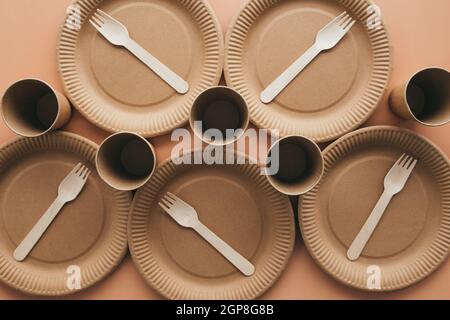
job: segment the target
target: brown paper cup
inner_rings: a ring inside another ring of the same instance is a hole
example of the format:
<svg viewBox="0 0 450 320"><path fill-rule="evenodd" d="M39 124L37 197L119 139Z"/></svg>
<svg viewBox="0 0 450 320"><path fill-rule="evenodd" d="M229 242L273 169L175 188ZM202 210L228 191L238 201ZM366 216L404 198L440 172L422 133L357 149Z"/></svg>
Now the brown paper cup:
<svg viewBox="0 0 450 320"><path fill-rule="evenodd" d="M440 126L446 124L450 121L450 74L447 70L439 68L428 68L415 73L408 82L393 90L390 95L389 102L392 111L400 117L409 120L414 120L424 125L431 126Z"/></svg>
<svg viewBox="0 0 450 320"><path fill-rule="evenodd" d="M323 174L324 168L324 163L321 151L317 144L305 137L299 136L288 136L277 141L270 149L268 153L268 157L272 164L276 157L276 151L278 148L279 158L279 167L277 173L273 174L267 174L267 178L274 188L280 192L287 195L299 195L304 194L313 189L320 180Z"/></svg>
<svg viewBox="0 0 450 320"><path fill-rule="evenodd" d="M65 96L55 90L48 84L41 80L35 79L26 79L16 82L7 89L2 99L1 106L1 114L7 126L13 131L19 135L27 137L36 137L60 128L67 123L71 114L71 107L69 102Z"/></svg>
<svg viewBox="0 0 450 320"><path fill-rule="evenodd" d="M96 154L96 165L99 176L108 184L115 189L123 191L129 191L137 189L144 185L150 179L154 172L156 167L156 156L154 148L148 141L141 136L133 133L125 132L121 132L112 135L102 142Z"/></svg>
<svg viewBox="0 0 450 320"><path fill-rule="evenodd" d="M249 123L249 114L246 102L240 94L231 88L221 86L210 88L201 93L195 100L191 110L190 121L191 128L200 139L209 144L218 145L224 145L232 143L239 139L247 128ZM235 130L234 134L230 134L229 130Z"/></svg>

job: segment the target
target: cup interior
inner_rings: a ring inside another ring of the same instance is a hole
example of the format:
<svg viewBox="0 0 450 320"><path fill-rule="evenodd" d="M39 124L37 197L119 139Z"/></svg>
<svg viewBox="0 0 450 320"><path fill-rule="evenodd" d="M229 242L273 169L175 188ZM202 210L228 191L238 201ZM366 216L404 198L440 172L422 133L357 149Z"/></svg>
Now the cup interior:
<svg viewBox="0 0 450 320"><path fill-rule="evenodd" d="M207 90L200 94L194 103L191 112L190 122L195 133L204 140L209 143L228 143L237 139L241 132L238 132L238 136L234 135L227 135L227 130L236 130L240 129L244 131L248 125L249 117L247 106L245 101L240 94L230 88L224 87L216 87ZM201 123L201 127L196 126L197 123ZM218 135L223 138L218 140Z"/></svg>
<svg viewBox="0 0 450 320"><path fill-rule="evenodd" d="M45 83L41 81L33 79L28 79L17 82L7 89L2 100L2 112L4 120L11 129L20 135L32 137L40 135L51 129L58 116L59 108L57 96L53 89Z"/></svg>
<svg viewBox="0 0 450 320"><path fill-rule="evenodd" d="M419 72L411 79L406 88L406 96L409 108L414 117L421 122L429 125L436 126L444 124L450 121L450 73L445 70L437 68L431 68Z"/></svg>
<svg viewBox="0 0 450 320"><path fill-rule="evenodd" d="M267 176L272 185L279 191L288 195L298 195L303 194L311 190L319 181L323 172L323 160L320 148L312 141L304 137L296 136L292 136L280 140L273 145L268 154L269 159L273 162L276 156L275 150L278 149L279 157L279 169L276 174Z"/></svg>
<svg viewBox="0 0 450 320"><path fill-rule="evenodd" d="M153 147L143 138L137 135L130 133L119 133L107 138L101 145L97 154L96 163L99 174L109 185L119 190L133 190L139 188L147 182L155 170L156 164L156 159Z"/></svg>

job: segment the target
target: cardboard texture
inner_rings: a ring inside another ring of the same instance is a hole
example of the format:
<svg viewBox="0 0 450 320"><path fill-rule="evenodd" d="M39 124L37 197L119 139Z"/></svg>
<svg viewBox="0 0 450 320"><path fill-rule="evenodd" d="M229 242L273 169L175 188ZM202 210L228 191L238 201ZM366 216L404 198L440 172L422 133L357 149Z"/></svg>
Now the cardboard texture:
<svg viewBox="0 0 450 320"><path fill-rule="evenodd" d="M156 167L156 156L154 148L150 143L141 136L133 133L125 132L120 132L112 135L103 141L100 146L96 155L96 168L100 177L108 184L115 189L125 191L129 191L137 189L143 185L150 179L154 172Z"/></svg>
<svg viewBox="0 0 450 320"><path fill-rule="evenodd" d="M320 0L316 1L276 1L255 0L248 1L232 24L227 35L227 46L225 64L225 75L227 84L240 92L246 99L249 107L251 119L257 126L279 130L282 136L293 135L307 136L317 142L324 142L332 140L354 129L363 123L375 109L383 96L390 73L390 56L388 39L382 24L376 33L368 31L366 25L366 11L359 8L370 5L367 0L335 1ZM343 11L347 11L357 22L350 31L334 49L321 53L272 103L264 104L259 99L261 92L293 62L305 52L314 42L317 32Z"/></svg>
<svg viewBox="0 0 450 320"><path fill-rule="evenodd" d="M69 102L65 96L55 90L48 84L41 80L35 79L23 79L12 84L3 95L0 108L2 116L5 122L11 130L20 135L27 137L37 137L60 128L66 124L70 118L71 114L71 107Z"/></svg>
<svg viewBox="0 0 450 320"><path fill-rule="evenodd" d="M243 135L249 124L249 115L246 103L242 96L236 91L227 87L220 86L210 88L201 93L196 99L193 104L189 121L192 130L204 142L216 145L227 144L233 143ZM214 129L220 132L223 138L222 140L214 140L213 137L206 135L205 130ZM238 134L234 135L233 138L228 138L226 135L226 129L241 130ZM195 127L195 122L202 122L202 130Z"/></svg>
<svg viewBox="0 0 450 320"><path fill-rule="evenodd" d="M448 220L450 216L450 191L447 186L450 182L450 161L438 148L424 138L410 131L394 127L376 126L359 130L347 135L330 145L324 152L326 171L318 187L303 197L300 218L300 224L304 242L310 253L319 266L339 281L356 288L371 291L389 291L401 289L412 285L430 275L447 257L450 247L450 235L448 231ZM384 178L392 166L404 152L419 160L402 192L393 198L359 259L354 262L347 259L346 253L352 242L371 212L383 191ZM380 271L380 287L368 287L367 266L376 265Z"/></svg>
<svg viewBox="0 0 450 320"><path fill-rule="evenodd" d="M71 294L91 286L111 273L122 259L127 251L126 234L126 224L131 198L131 193L115 191L102 182L94 169L94 157L97 146L86 139L71 133L55 132L36 138L20 138L0 150L0 207L0 258L3 270L10 270L1 273L0 278L6 284L18 290L35 295L54 296ZM12 253L57 196L59 184L78 162L85 164L92 172L84 188L75 201L66 204L27 258L22 262L15 261ZM74 265L79 266L81 271L81 288L71 288L67 287L68 275L68 268Z"/></svg>
<svg viewBox="0 0 450 320"><path fill-rule="evenodd" d="M268 157L272 159L274 148L277 148L279 153L279 170L277 174L273 175L266 175L269 181L276 190L287 195L298 195L303 194L311 190L320 180L322 176L324 168L324 164L322 154L319 146L309 139L301 136L291 136L280 139L272 146L268 153Z"/></svg>
<svg viewBox="0 0 450 320"><path fill-rule="evenodd" d="M129 244L133 259L144 278L150 285L167 298L176 299L249 299L258 297L270 287L282 273L293 249L295 238L295 226L292 209L288 198L272 189L257 166L248 164L248 158L245 165L174 165L170 160L159 167L150 181L136 193L130 214L129 227ZM158 201L168 192L172 192L194 207L198 214L200 221L247 259L255 266L256 270L252 276L246 277L193 230L181 227L166 213L158 205Z"/></svg>
<svg viewBox="0 0 450 320"><path fill-rule="evenodd" d="M59 66L65 89L74 106L91 122L109 132L130 131L138 133L146 137L161 135L187 123L190 108L195 97L202 91L219 83L223 65L223 38L220 26L209 4L205 0L173 1L157 0L149 2L124 0L120 1L95 1L81 0L77 2L83 5L81 30L77 31L71 30L66 24L63 28L59 46ZM111 44L105 39L87 22L97 8L111 15L126 26L134 40L189 83L190 89L186 95L178 94L145 65L125 49Z"/></svg>
<svg viewBox="0 0 450 320"><path fill-rule="evenodd" d="M447 70L440 68L427 68L416 73L404 84L396 88L392 91L389 99L389 103L392 111L400 117L407 120L413 120L428 126L441 126L450 122L450 74Z"/></svg>

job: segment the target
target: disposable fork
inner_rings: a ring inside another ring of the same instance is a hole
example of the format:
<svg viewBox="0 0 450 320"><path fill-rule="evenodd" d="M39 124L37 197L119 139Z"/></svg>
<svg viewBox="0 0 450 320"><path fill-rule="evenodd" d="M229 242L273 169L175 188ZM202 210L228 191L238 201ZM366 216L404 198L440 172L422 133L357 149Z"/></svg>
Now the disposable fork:
<svg viewBox="0 0 450 320"><path fill-rule="evenodd" d="M146 65L177 92L181 94L187 93L189 89L189 84L168 67L142 47L130 37L128 29L121 23L106 13L101 10L97 9L97 12L91 17L90 21L91 25L97 29L99 33L103 35L111 44L118 46L122 46L128 50Z"/></svg>
<svg viewBox="0 0 450 320"><path fill-rule="evenodd" d="M347 255L348 258L353 261L357 260L360 256L382 217L391 200L395 195L402 191L406 184L406 183L418 161L409 155L403 154L389 171L384 180L384 191L378 202L369 217L356 237L348 250Z"/></svg>
<svg viewBox="0 0 450 320"><path fill-rule="evenodd" d="M18 261L23 261L28 255L39 240L56 217L65 204L76 199L85 184L90 173L90 170L85 166L80 163L78 163L68 175L64 179L60 184L58 190L58 196L48 209L27 235L14 252L14 258Z"/></svg>
<svg viewBox="0 0 450 320"><path fill-rule="evenodd" d="M307 65L313 61L322 51L329 50L336 46L352 27L355 23L355 20L350 17L345 11L342 14L338 16L317 33L315 44L291 65L276 79L261 93L260 100L264 103L269 103L275 99L297 76L301 72L305 69Z"/></svg>
<svg viewBox="0 0 450 320"><path fill-rule="evenodd" d="M255 268L249 261L230 246L199 221L199 220L196 210L188 204L173 194L169 192L159 201L159 206L165 211L180 225L184 227L193 229L207 241L232 264L246 276L250 276L254 273Z"/></svg>

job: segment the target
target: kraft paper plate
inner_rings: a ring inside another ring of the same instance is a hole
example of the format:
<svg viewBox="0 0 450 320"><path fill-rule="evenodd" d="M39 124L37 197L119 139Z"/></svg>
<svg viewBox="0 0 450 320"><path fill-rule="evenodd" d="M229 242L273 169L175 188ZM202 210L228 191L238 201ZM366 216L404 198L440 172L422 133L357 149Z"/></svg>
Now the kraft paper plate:
<svg viewBox="0 0 450 320"><path fill-rule="evenodd" d="M259 127L279 130L281 135L304 135L318 142L330 141L356 128L368 118L379 103L385 91L390 73L390 48L384 24L380 24L378 29L368 29L367 25L373 12L368 8L372 3L366 0L251 0L246 2L239 14L234 20L227 36L225 66L226 83L241 93L248 103L252 121ZM317 33L335 17L346 10L357 22L346 36L334 49L321 53L271 104L263 104L259 98L262 91L293 62L312 46Z"/></svg>
<svg viewBox="0 0 450 320"><path fill-rule="evenodd" d="M21 291L35 295L54 296L70 294L91 286L104 278L118 266L127 250L127 220L131 197L129 193L115 191L102 182L95 172L94 158L97 147L94 143L74 134L59 132L32 139L20 138L2 147L0 153L0 280L6 284ZM76 200L64 206L57 217L24 262L17 262L13 257L14 250L46 210L56 197L59 184L78 162L82 162L90 168L92 172L84 188ZM81 272L80 287L77 287L78 271Z"/></svg>
<svg viewBox="0 0 450 320"><path fill-rule="evenodd" d="M198 94L209 87L218 84L222 72L223 62L223 38L220 26L208 2L203 0L79 0L74 4L62 29L58 51L59 67L66 93L76 108L91 122L110 132L125 131L135 132L147 137L161 135L187 123L191 105ZM189 83L190 89L186 95L178 94L152 71L124 48L113 46L94 29L88 21L97 8L101 9L114 17L127 26L132 38L177 73ZM79 30L75 27L78 19L82 25Z"/></svg>
<svg viewBox="0 0 450 320"><path fill-rule="evenodd" d="M139 270L147 282L165 297L173 299L251 299L259 296L272 286L285 268L292 251L295 239L295 228L292 210L289 199L272 188L257 166L249 164L223 165L175 165L172 161L168 161L157 169L156 173L148 183L136 193L130 213L129 228L129 241L131 254ZM251 277L244 276L211 246L192 230L181 227L157 205L162 196L168 191L177 195L196 209L202 222L255 265L256 271Z"/></svg>
<svg viewBox="0 0 450 320"><path fill-rule="evenodd" d="M306 246L315 260L325 271L338 280L350 286L365 290L388 291L400 289L416 283L432 273L447 257L450 246L450 163L446 156L427 140L411 131L392 127L373 127L357 131L342 138L328 147L324 152L325 164L325 175L319 185L301 200L302 208L300 219L301 229ZM347 259L346 252L372 210L382 193L384 178L389 170L403 153L410 154L419 160L403 191L393 198L359 260L352 262Z"/></svg>

